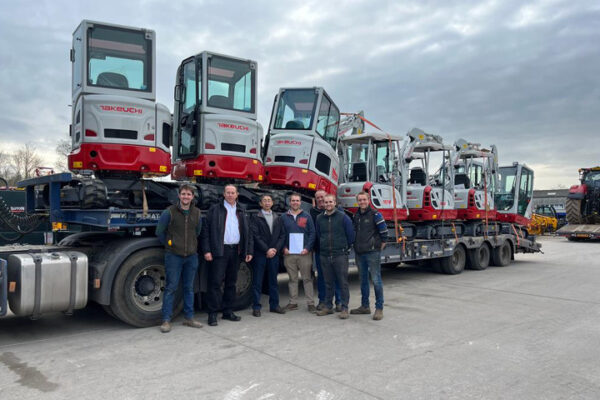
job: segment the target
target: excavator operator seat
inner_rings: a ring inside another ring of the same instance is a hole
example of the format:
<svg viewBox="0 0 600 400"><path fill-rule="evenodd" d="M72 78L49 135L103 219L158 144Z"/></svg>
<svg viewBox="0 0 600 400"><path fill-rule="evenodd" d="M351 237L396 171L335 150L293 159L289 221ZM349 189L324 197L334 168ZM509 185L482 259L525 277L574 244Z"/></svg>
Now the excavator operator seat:
<svg viewBox="0 0 600 400"><path fill-rule="evenodd" d="M350 178L350 181L355 182L363 182L367 181L367 164L364 162L358 162L352 164L352 174Z"/></svg>
<svg viewBox="0 0 600 400"><path fill-rule="evenodd" d="M220 95L211 95L208 101L208 106L216 107L221 108L228 109L232 108L228 97Z"/></svg>
<svg viewBox="0 0 600 400"><path fill-rule="evenodd" d="M427 178L425 173L423 169L419 167L411 169L410 173L409 184L418 184L424 186L426 186L426 180Z"/></svg>
<svg viewBox="0 0 600 400"><path fill-rule="evenodd" d="M98 75L97 81L97 85L102 86L116 88L124 89L128 89L129 85L126 76L118 73L110 72L103 72Z"/></svg>
<svg viewBox="0 0 600 400"><path fill-rule="evenodd" d="M455 183L454 181L455 186L460 185L464 185L464 189L465 187L467 189L471 187L471 183L469 178L466 174L462 173L459 173L455 175Z"/></svg>
<svg viewBox="0 0 600 400"><path fill-rule="evenodd" d="M291 120L286 123L285 129L304 129L304 126L302 122L300 121L295 120Z"/></svg>

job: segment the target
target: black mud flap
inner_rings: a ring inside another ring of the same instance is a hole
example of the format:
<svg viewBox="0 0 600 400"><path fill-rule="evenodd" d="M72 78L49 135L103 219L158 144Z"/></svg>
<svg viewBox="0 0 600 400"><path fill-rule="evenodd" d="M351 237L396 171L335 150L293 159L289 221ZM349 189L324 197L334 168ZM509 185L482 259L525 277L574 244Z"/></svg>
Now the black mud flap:
<svg viewBox="0 0 600 400"><path fill-rule="evenodd" d="M7 315L8 309L7 297L8 291L8 283L7 264L6 260L0 258L0 317Z"/></svg>

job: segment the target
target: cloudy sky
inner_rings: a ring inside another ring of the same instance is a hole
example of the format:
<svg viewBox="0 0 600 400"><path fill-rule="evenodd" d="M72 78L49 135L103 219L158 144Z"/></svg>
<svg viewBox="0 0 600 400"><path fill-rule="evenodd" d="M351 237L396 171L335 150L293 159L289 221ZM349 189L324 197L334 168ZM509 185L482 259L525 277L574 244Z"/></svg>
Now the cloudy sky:
<svg viewBox="0 0 600 400"><path fill-rule="evenodd" d="M68 59L72 32L83 18L155 29L157 36L157 100L171 108L175 73L181 59L206 50L258 60L259 121L267 128L273 97L281 86L324 86L342 111L364 110L366 116L387 131L404 133L415 126L444 137L449 143L461 137L487 145L495 143L499 149L501 164L520 160L535 168L537 190L575 184L579 167L600 165L600 4L597 0L495 1L464 0L416 1L213 1L67 1L12 1L2 4L0 18L0 151L9 152L26 142L32 143L51 165L57 141L68 137L71 65Z"/></svg>

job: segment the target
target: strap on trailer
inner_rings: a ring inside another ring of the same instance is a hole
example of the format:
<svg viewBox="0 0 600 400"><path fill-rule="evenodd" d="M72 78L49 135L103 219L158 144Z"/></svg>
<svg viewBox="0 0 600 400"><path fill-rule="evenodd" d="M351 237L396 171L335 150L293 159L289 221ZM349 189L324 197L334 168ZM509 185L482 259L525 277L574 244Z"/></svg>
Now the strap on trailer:
<svg viewBox="0 0 600 400"><path fill-rule="evenodd" d="M3 259L0 259L0 317L7 315L8 307L7 297L8 291L8 286L7 261Z"/></svg>

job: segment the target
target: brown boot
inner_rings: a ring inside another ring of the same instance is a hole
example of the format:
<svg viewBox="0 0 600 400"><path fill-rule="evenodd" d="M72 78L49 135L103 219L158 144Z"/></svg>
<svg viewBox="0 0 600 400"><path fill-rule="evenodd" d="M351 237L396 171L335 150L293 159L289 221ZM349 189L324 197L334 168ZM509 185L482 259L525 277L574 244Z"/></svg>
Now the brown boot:
<svg viewBox="0 0 600 400"><path fill-rule="evenodd" d="M316 313L317 316L323 316L335 313L331 309L324 307L322 309L317 312Z"/></svg>
<svg viewBox="0 0 600 400"><path fill-rule="evenodd" d="M203 324L196 320L192 319L184 319L182 324L185 326L196 328L202 328L203 326Z"/></svg>
<svg viewBox="0 0 600 400"><path fill-rule="evenodd" d="M160 331L163 333L167 333L171 331L171 325L169 321L163 321L160 327Z"/></svg>
<svg viewBox="0 0 600 400"><path fill-rule="evenodd" d="M347 309L344 308L339 315L339 318L342 319L347 319L349 318L349 314Z"/></svg>
<svg viewBox="0 0 600 400"><path fill-rule="evenodd" d="M360 306L360 307L353 309L350 312L350 314L371 314L371 311L369 307Z"/></svg>
<svg viewBox="0 0 600 400"><path fill-rule="evenodd" d="M297 310L298 308L298 304L294 304L290 303L285 307L286 312L287 311Z"/></svg>
<svg viewBox="0 0 600 400"><path fill-rule="evenodd" d="M383 310L381 309L376 309L373 315L373 320L375 320L377 321L382 319L383 317Z"/></svg>

